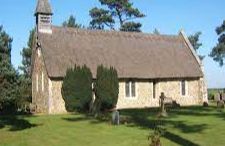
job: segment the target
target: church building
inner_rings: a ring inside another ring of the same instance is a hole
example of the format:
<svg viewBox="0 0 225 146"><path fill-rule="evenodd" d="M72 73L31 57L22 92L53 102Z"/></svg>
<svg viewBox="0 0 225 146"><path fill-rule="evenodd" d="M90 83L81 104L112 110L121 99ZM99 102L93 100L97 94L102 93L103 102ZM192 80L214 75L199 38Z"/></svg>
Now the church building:
<svg viewBox="0 0 225 146"><path fill-rule="evenodd" d="M32 57L32 103L36 106L36 113L57 114L66 112L65 105L61 92L62 82L67 70L75 65L85 65L89 67L95 80L97 67L102 64L107 67L113 66L117 71L119 79L119 94L118 98L117 109L136 108L146 108L159 106L159 96L163 91L165 96L171 98L182 106L195 105L201 104L207 100L207 89L205 81L202 63L192 46L184 32L180 31L177 35L160 35L143 33L110 31L106 30L92 30L62 27L53 25L52 22L53 13L50 4L48 0L38 0L38 2L35 14L36 20L36 27L35 40L33 44Z"/></svg>

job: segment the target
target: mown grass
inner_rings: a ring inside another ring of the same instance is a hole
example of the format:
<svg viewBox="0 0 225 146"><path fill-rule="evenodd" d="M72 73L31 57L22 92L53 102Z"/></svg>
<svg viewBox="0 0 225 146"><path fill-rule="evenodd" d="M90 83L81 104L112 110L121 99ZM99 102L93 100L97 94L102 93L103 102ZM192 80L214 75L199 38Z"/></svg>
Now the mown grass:
<svg viewBox="0 0 225 146"><path fill-rule="evenodd" d="M225 112L217 110L216 106L212 105L210 107L204 108L200 106L185 107L180 109L171 109L169 112L169 117L158 121L156 117L158 112L157 109L129 110L124 110L120 112L120 114L129 118L123 125L117 126L112 126L109 121L103 121L94 119L81 114L62 115L40 116L0 116L0 145L9 146L71 146L69 145L79 146L148 146L149 143L147 139L148 135L153 132L153 129L158 125L163 125L166 129L164 135L161 139L163 146L173 146L178 145L191 146L195 146L199 145L204 146L221 146L225 145Z"/></svg>

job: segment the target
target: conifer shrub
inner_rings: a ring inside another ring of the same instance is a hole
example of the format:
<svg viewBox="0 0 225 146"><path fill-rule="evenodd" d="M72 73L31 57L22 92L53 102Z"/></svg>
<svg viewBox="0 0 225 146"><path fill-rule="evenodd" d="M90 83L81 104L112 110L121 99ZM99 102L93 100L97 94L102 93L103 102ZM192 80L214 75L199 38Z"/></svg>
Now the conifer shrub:
<svg viewBox="0 0 225 146"><path fill-rule="evenodd" d="M62 88L62 90L61 90L67 111L71 112L78 111L86 112L89 111L90 105L92 101L92 74L89 68L86 66L78 67L80 66L76 66L73 68L71 68L67 70L66 75L63 81Z"/></svg>
<svg viewBox="0 0 225 146"><path fill-rule="evenodd" d="M99 111L103 111L111 109L115 107L117 103L119 91L119 82L117 72L113 67L108 68L104 67L102 65L97 67L97 75L96 80L94 85L95 97L96 97L94 103L94 112L95 114L101 112Z"/></svg>

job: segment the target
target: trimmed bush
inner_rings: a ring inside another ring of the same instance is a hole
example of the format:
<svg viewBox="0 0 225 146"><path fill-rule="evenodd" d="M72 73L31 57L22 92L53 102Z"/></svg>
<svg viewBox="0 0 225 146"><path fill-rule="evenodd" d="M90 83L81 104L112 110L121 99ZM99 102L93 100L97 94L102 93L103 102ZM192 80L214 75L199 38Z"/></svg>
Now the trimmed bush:
<svg viewBox="0 0 225 146"><path fill-rule="evenodd" d="M95 114L101 112L99 111L103 111L111 109L116 106L118 98L119 90L119 84L117 72L114 68L110 67L111 68L106 68L101 65L102 66L98 66L97 71L97 77L94 85L94 89L96 98L94 104L94 112Z"/></svg>
<svg viewBox="0 0 225 146"><path fill-rule="evenodd" d="M61 90L65 103L65 104L67 111L71 112L78 111L89 111L90 105L90 104L92 101L92 74L90 70L90 69L85 66L82 67L76 66L72 69L68 69L65 77L63 81L62 88L62 92Z"/></svg>

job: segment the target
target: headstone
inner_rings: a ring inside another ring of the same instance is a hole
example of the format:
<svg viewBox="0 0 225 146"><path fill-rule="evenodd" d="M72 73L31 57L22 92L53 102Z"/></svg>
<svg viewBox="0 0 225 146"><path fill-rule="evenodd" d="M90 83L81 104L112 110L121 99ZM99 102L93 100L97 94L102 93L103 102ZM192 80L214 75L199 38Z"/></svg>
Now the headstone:
<svg viewBox="0 0 225 146"><path fill-rule="evenodd" d="M114 112L113 110L112 117L112 124L115 125L119 125L120 121L119 112L120 111L116 110Z"/></svg>
<svg viewBox="0 0 225 146"><path fill-rule="evenodd" d="M160 98L160 108L161 106L160 116L165 117L167 117L168 116L165 108L165 104L164 99L165 101L165 96L163 92L162 91Z"/></svg>
<svg viewBox="0 0 225 146"><path fill-rule="evenodd" d="M35 113L37 108L38 107L34 104L30 103L29 107L30 111L30 113Z"/></svg>
<svg viewBox="0 0 225 146"><path fill-rule="evenodd" d="M220 110L224 109L224 101L221 100L217 102L217 108Z"/></svg>
<svg viewBox="0 0 225 146"><path fill-rule="evenodd" d="M222 100L223 100L222 93L219 93L219 99Z"/></svg>
<svg viewBox="0 0 225 146"><path fill-rule="evenodd" d="M215 95L215 101L220 101L220 95L221 94L217 93Z"/></svg>
<svg viewBox="0 0 225 146"><path fill-rule="evenodd" d="M222 93L222 100L224 100L225 102L225 93Z"/></svg>

